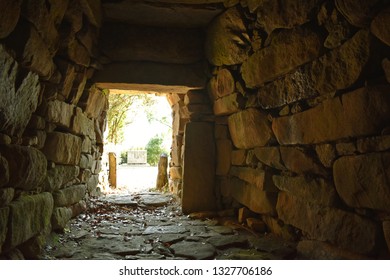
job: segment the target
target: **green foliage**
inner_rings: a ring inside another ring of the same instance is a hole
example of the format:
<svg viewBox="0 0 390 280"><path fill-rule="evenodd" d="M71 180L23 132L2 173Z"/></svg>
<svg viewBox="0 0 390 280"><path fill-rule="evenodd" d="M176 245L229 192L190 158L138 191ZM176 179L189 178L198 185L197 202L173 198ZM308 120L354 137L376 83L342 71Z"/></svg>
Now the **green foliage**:
<svg viewBox="0 0 390 280"><path fill-rule="evenodd" d="M151 138L146 146L147 154L147 161L149 165L155 166L158 164L160 157L161 154L164 153L168 153L162 148L163 138L160 136L157 135L152 138Z"/></svg>
<svg viewBox="0 0 390 280"><path fill-rule="evenodd" d="M121 151L120 156L120 164L127 163L127 151Z"/></svg>

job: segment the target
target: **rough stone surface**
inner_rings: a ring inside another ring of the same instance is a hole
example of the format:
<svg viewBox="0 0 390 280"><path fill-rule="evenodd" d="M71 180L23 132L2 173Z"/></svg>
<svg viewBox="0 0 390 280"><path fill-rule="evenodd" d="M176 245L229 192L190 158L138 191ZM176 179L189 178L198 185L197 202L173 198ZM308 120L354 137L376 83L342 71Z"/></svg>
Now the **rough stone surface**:
<svg viewBox="0 0 390 280"><path fill-rule="evenodd" d="M54 207L52 218L51 216L51 221L53 230L63 230L66 226L69 221L72 217L72 211L70 208L64 207L56 207L55 209Z"/></svg>
<svg viewBox="0 0 390 280"><path fill-rule="evenodd" d="M277 1L268 0L264 1L251 1L257 4L252 3L251 8L252 10L257 9L257 24L265 30L269 35L274 29L283 28L290 29L296 26L301 25L309 21L309 16L313 9L320 4L321 0L311 0L307 1L287 0Z"/></svg>
<svg viewBox="0 0 390 280"><path fill-rule="evenodd" d="M232 165L241 166L245 165L246 160L246 156L247 152L246 150L233 150L231 154L231 163Z"/></svg>
<svg viewBox="0 0 390 280"><path fill-rule="evenodd" d="M26 190L31 190L40 186L46 176L47 165L47 161L43 153L36 149L31 147L27 147L14 145L0 145L0 151L1 155L6 159L8 163L9 173L9 181L6 185L14 188Z"/></svg>
<svg viewBox="0 0 390 280"><path fill-rule="evenodd" d="M230 235L228 236L218 236L210 237L207 241L215 247L219 249L222 249L232 247L245 247L248 245L248 241L245 236L240 236Z"/></svg>
<svg viewBox="0 0 390 280"><path fill-rule="evenodd" d="M78 135L83 135L88 136L91 140L95 140L96 139L95 130L95 126L93 120L89 119L82 111L81 108L76 107L76 112L72 119L71 124L71 128L72 132Z"/></svg>
<svg viewBox="0 0 390 280"><path fill-rule="evenodd" d="M281 170L286 170L286 168L282 160L280 151L279 147L258 147L254 149L254 153L257 159L261 162L273 168L275 168Z"/></svg>
<svg viewBox="0 0 390 280"><path fill-rule="evenodd" d="M336 145L336 149L337 153L339 156L352 155L357 154L357 148L356 143L352 142L343 142L341 143L337 143Z"/></svg>
<svg viewBox="0 0 390 280"><path fill-rule="evenodd" d="M226 65L232 65L241 63L246 59L249 45L249 37L247 33L246 27L240 14L238 8L234 7L229 9L213 20L207 30L207 33L205 45L205 54L210 63L217 66Z"/></svg>
<svg viewBox="0 0 390 280"><path fill-rule="evenodd" d="M295 241L297 238L297 236L294 229L290 225L284 224L282 220L269 216L264 216L266 215L262 216L262 219L267 226L268 231L281 238L288 241Z"/></svg>
<svg viewBox="0 0 390 280"><path fill-rule="evenodd" d="M101 90L95 87L91 87L89 91L88 99L87 99L85 107L85 113L87 117L97 119L102 113L104 111L108 109L108 102L107 95Z"/></svg>
<svg viewBox="0 0 390 280"><path fill-rule="evenodd" d="M390 21L390 8L388 7L380 12L374 19L371 24L371 28L370 29L373 34L382 41L389 46L390 46L390 27L389 29Z"/></svg>
<svg viewBox="0 0 390 280"><path fill-rule="evenodd" d="M376 133L384 127L385 123L389 122L390 118L390 96L387 94L388 86L373 87L361 88L333 99L324 102L316 107L295 115L277 118L273 120L272 127L279 144L303 144L318 143L350 137L362 136Z"/></svg>
<svg viewBox="0 0 390 280"><path fill-rule="evenodd" d="M58 190L63 186L72 181L79 175L80 171L79 167L78 166L66 165L56 165L55 167L50 169L47 171L47 175L44 182L44 189L49 192L52 192Z"/></svg>
<svg viewBox="0 0 390 280"><path fill-rule="evenodd" d="M307 174L305 173L320 175L326 175L327 173L323 167L314 160L310 154L305 151L298 148L292 147L280 147L279 150L280 150L281 158L286 168L287 169L295 173L302 174Z"/></svg>
<svg viewBox="0 0 390 280"><path fill-rule="evenodd" d="M314 82L315 89L321 94L333 93L337 90L347 88L357 81L369 59L371 46L371 36L368 30L359 30L353 37L338 48L329 52L312 63L310 77Z"/></svg>
<svg viewBox="0 0 390 280"><path fill-rule="evenodd" d="M336 189L340 196L349 207L366 208L384 211L388 212L388 203L390 200L390 189L389 185L390 167L390 152L384 153L373 153L356 156L348 156L339 158L334 164L333 170Z"/></svg>
<svg viewBox="0 0 390 280"><path fill-rule="evenodd" d="M243 106L242 107L243 102L241 94L237 93L233 93L233 94L225 96L214 101L213 105L213 109L214 115L218 116L229 115L238 112Z"/></svg>
<svg viewBox="0 0 390 280"><path fill-rule="evenodd" d="M376 7L379 1L379 0L366 1L364 0L336 0L335 3L337 8L345 17L352 25L356 26L361 28L368 27L371 20L377 12L378 7Z"/></svg>
<svg viewBox="0 0 390 280"><path fill-rule="evenodd" d="M367 219L345 211L334 208L325 208L317 205L302 201L294 196L281 192L278 197L277 207L277 212L280 219L286 223L294 226L305 232L309 238L320 241L329 242L341 248L346 249L361 254L368 254L374 250L377 240L378 228L375 223Z"/></svg>
<svg viewBox="0 0 390 280"><path fill-rule="evenodd" d="M316 152L319 159L324 166L328 168L331 168L335 159L336 159L336 148L331 144L320 144L315 147Z"/></svg>
<svg viewBox="0 0 390 280"><path fill-rule="evenodd" d="M6 238L7 234L8 227L7 226L8 223L9 209L8 207L3 207L5 208L0 208L0 252L1 254L1 249L4 242Z"/></svg>
<svg viewBox="0 0 390 280"><path fill-rule="evenodd" d="M274 184L273 183L272 178L270 173L264 170L260 169L256 169L248 167L232 167L229 174L247 182L248 183L260 189L261 190L270 192L277 191Z"/></svg>
<svg viewBox="0 0 390 280"><path fill-rule="evenodd" d="M57 207L69 206L74 204L77 203L84 198L86 191L86 186L84 185L76 185L60 190L56 191L53 193L54 205Z"/></svg>
<svg viewBox="0 0 390 280"><path fill-rule="evenodd" d="M0 45L0 96L2 97L2 101L0 105L0 131L10 135L21 136L27 125L32 114L36 109L37 107L40 88L37 75L31 72L23 75L19 70L18 64L4 48L3 45Z"/></svg>
<svg viewBox="0 0 390 280"><path fill-rule="evenodd" d="M208 84L208 92L211 98L215 100L221 97L226 96L232 94L235 90L235 82L234 78L232 74L228 69L224 68L220 70L219 70L216 75L211 78Z"/></svg>
<svg viewBox="0 0 390 280"><path fill-rule="evenodd" d="M149 194L141 194L141 203L142 203L148 206L158 207L163 206L169 203L172 199L172 197L166 195L162 195L158 193L151 193Z"/></svg>
<svg viewBox="0 0 390 280"><path fill-rule="evenodd" d="M76 165L80 162L81 150L81 146L82 142L80 137L68 133L54 132L48 133L44 148L42 150L46 156L48 160L52 161L59 164L72 165Z"/></svg>
<svg viewBox="0 0 390 280"><path fill-rule="evenodd" d="M364 138L357 140L357 150L361 153L376 152L381 151L385 151L389 149L390 149L390 135L382 135L384 136L379 136L367 138Z"/></svg>
<svg viewBox="0 0 390 280"><path fill-rule="evenodd" d="M91 169L93 165L93 159L92 155L88 154L81 154L79 166L82 169Z"/></svg>
<svg viewBox="0 0 390 280"><path fill-rule="evenodd" d="M247 218L246 221L247 224L250 229L258 233L262 233L266 232L266 225L262 220L255 218Z"/></svg>
<svg viewBox="0 0 390 280"><path fill-rule="evenodd" d="M49 193L46 192L36 195L23 196L9 204L10 216L8 227L8 232L6 242L6 247L9 249L21 244L37 234L47 232L50 228L50 221L53 209L53 196Z"/></svg>
<svg viewBox="0 0 390 280"><path fill-rule="evenodd" d="M202 260L207 259L212 259L216 253L215 248L211 244L205 243L204 244L195 242L183 241L182 241L171 246L175 254L176 255L186 257L192 259ZM191 247L191 250L187 249Z"/></svg>
<svg viewBox="0 0 390 280"><path fill-rule="evenodd" d="M177 167L173 166L169 168L169 172L171 180L172 179L181 179L182 177L182 169L181 167Z"/></svg>
<svg viewBox="0 0 390 280"><path fill-rule="evenodd" d="M232 144L230 140L224 139L218 139L220 140L216 140L216 154L217 158L216 173L218 175L228 175L231 164L231 160Z"/></svg>
<svg viewBox="0 0 390 280"><path fill-rule="evenodd" d="M336 204L338 197L335 188L332 183L324 179L316 178L308 178L301 176L294 177L290 177L274 175L273 177L273 181L278 189L289 193L300 198L305 201L323 205L328 206L333 206Z"/></svg>
<svg viewBox="0 0 390 280"><path fill-rule="evenodd" d="M0 188L0 207L6 206L8 204L13 200L15 193L15 189L11 188Z"/></svg>
<svg viewBox="0 0 390 280"><path fill-rule="evenodd" d="M384 221L383 224L383 230L384 234L388 249L390 252L390 221Z"/></svg>
<svg viewBox="0 0 390 280"><path fill-rule="evenodd" d="M185 134L185 142L183 172L182 208L184 213L188 213L207 210L216 210L216 202L214 190L215 178L215 149L213 125L208 123L196 122L191 122L186 125Z"/></svg>
<svg viewBox="0 0 390 280"><path fill-rule="evenodd" d="M10 174L9 173L9 169L8 160L7 162L6 158L2 157L0 153L0 173L2 174L0 178L0 187L1 187L7 184L9 181Z"/></svg>
<svg viewBox="0 0 390 280"><path fill-rule="evenodd" d="M271 45L258 51L248 58L243 64L241 68L241 73L247 87L252 88L258 87L267 82L271 81L280 76L286 74L297 67L303 64L313 60L318 57L322 44L321 39L317 34L307 29L297 28L293 30L283 30L273 37Z"/></svg>
<svg viewBox="0 0 390 280"><path fill-rule="evenodd" d="M382 63L382 67L384 71L387 81L390 83L390 60L386 58L387 59L383 59Z"/></svg>
<svg viewBox="0 0 390 280"><path fill-rule="evenodd" d="M263 214L275 214L275 206L277 194L276 193L268 192L263 191L256 187L248 184L246 182L236 178L232 178L229 183L230 195L236 200L247 207L252 211L256 213Z"/></svg>
<svg viewBox="0 0 390 280"><path fill-rule="evenodd" d="M11 1L3 0L1 1L0 2L0 16L1 20L0 31L0 38L4 38L8 36L13 30L15 27L19 19L21 8L21 6L22 0Z"/></svg>
<svg viewBox="0 0 390 280"><path fill-rule="evenodd" d="M58 100L53 100L55 101L50 101L47 106L46 116L46 120L57 125L64 127L69 128L70 126L71 119L74 113L75 106L66 103Z"/></svg>
<svg viewBox="0 0 390 280"><path fill-rule="evenodd" d="M298 259L322 260L352 260L365 259L364 255L361 255L344 250L328 244L329 243L319 241L311 240L303 240L298 243L297 247L297 251Z"/></svg>
<svg viewBox="0 0 390 280"><path fill-rule="evenodd" d="M271 140L273 136L267 116L262 112L252 108L231 115L228 119L229 129L230 133L234 146L240 149L246 149L253 148L259 146L264 146Z"/></svg>

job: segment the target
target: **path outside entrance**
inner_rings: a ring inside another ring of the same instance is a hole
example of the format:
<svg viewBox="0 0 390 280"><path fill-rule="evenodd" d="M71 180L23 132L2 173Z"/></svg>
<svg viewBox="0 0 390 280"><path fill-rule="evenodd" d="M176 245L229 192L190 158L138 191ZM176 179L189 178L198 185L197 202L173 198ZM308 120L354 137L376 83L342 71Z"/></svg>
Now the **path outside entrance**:
<svg viewBox="0 0 390 280"><path fill-rule="evenodd" d="M182 214L179 199L173 195L148 191L154 188L157 175L157 168L126 166L119 166L118 171L118 188L97 198L89 199L87 211L71 221L65 232L52 235L41 259L70 259L83 260L90 259L113 260L126 259L130 260L145 259L155 260L160 259L295 259L295 244L289 243L276 238L271 235L257 234L238 224L234 211L221 211L212 217L207 213L200 213L188 216Z"/></svg>

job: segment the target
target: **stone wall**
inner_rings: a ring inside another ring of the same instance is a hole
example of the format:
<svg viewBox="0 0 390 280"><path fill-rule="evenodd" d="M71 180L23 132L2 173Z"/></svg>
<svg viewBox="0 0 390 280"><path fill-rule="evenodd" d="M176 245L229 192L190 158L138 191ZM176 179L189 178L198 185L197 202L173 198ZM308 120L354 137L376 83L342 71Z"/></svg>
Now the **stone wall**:
<svg viewBox="0 0 390 280"><path fill-rule="evenodd" d="M81 213L86 207L85 197L96 194L100 160L103 148L102 135L107 107L107 99L103 92L89 85L88 80L95 70L96 44L102 18L99 1L82 0L50 1L41 0L11 1L1 0L0 39L0 233L0 254L5 258L19 250L28 258L35 258L42 248L45 236L52 230L62 230L71 218Z"/></svg>
<svg viewBox="0 0 390 280"><path fill-rule="evenodd" d="M208 93L213 102L214 114L225 121L215 124L217 189L224 207L246 207L267 225L268 231L285 238L299 241L298 254L303 258L380 258L388 256L390 248L389 230L390 176L390 94L388 58L390 52L389 21L389 6L380 1L337 0L333 1L314 0L250 1L239 1L213 20L207 30L205 49L212 75L208 83Z"/></svg>

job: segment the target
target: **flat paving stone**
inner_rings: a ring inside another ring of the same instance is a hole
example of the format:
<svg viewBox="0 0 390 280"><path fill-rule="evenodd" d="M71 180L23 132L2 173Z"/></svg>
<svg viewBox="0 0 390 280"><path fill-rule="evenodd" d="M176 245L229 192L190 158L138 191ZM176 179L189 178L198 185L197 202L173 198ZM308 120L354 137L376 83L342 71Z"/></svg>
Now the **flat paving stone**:
<svg viewBox="0 0 390 280"><path fill-rule="evenodd" d="M137 200L136 202L132 196L115 196L113 197L108 197L104 200L106 201L117 205L121 205L134 207L138 206Z"/></svg>
<svg viewBox="0 0 390 280"><path fill-rule="evenodd" d="M147 206L151 206L156 207L163 206L167 204L172 200L172 196L168 195L164 195L157 193L153 193L149 194L141 194L140 197L140 201Z"/></svg>
<svg viewBox="0 0 390 280"><path fill-rule="evenodd" d="M219 236L214 236L207 239L208 242L217 248L240 247L247 247L248 245L248 241L246 237L245 236L237 235L221 235Z"/></svg>
<svg viewBox="0 0 390 280"><path fill-rule="evenodd" d="M143 233L143 235L156 234L178 234L183 233L189 231L183 226L170 225L166 226L151 226L147 227Z"/></svg>
<svg viewBox="0 0 390 280"><path fill-rule="evenodd" d="M232 228L224 226L209 226L208 229L215 232L220 234L225 235L233 234L233 232Z"/></svg>
<svg viewBox="0 0 390 280"><path fill-rule="evenodd" d="M215 247L208 243L192 242L186 241L182 241L171 246L171 249L173 249L175 255L180 257L184 257L190 259L203 260L207 259L211 259L215 256L216 252L216 251Z"/></svg>
<svg viewBox="0 0 390 280"><path fill-rule="evenodd" d="M155 234L157 235L153 235L149 236L149 240L151 237L152 239L160 242L165 243L173 244L178 242L184 240L187 235L185 234Z"/></svg>
<svg viewBox="0 0 390 280"><path fill-rule="evenodd" d="M277 259L276 256L270 253L266 252L261 252L254 249L241 249L233 248L235 249L230 249L225 251L221 253L220 254L216 259L223 260L273 260Z"/></svg>

